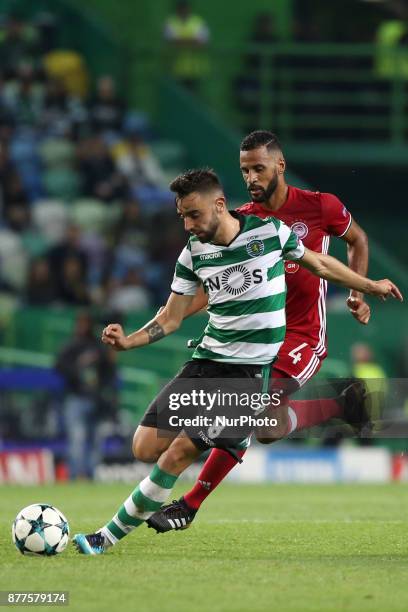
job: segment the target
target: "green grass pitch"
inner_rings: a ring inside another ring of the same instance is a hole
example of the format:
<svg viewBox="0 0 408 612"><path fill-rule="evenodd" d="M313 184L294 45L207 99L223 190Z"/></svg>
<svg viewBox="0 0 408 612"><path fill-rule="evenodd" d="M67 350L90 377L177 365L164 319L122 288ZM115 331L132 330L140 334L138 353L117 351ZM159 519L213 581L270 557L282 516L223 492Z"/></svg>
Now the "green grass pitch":
<svg viewBox="0 0 408 612"><path fill-rule="evenodd" d="M233 612L270 611L380 611L408 610L408 487L404 485L365 486L252 485L225 485L219 488L206 503L192 527L186 531L158 535L143 525L106 555L95 557L79 556L71 546L57 558L22 557L11 543L10 527L16 513L26 504L45 501L54 504L67 514L72 532L92 530L107 521L130 491L127 485L81 484L40 487L0 487L0 590L70 590L70 610L161 612L229 611ZM185 488L176 489L176 496Z"/></svg>

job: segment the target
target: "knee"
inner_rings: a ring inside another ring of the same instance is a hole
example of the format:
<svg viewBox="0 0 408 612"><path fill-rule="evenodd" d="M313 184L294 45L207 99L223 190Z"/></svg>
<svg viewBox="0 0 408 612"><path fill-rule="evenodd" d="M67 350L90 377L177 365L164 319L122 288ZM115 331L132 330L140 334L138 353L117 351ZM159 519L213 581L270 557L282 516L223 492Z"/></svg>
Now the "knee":
<svg viewBox="0 0 408 612"><path fill-rule="evenodd" d="M134 457L138 460L147 463L155 463L159 458L161 454L154 449L151 449L141 443L137 442L133 444L132 449Z"/></svg>
<svg viewBox="0 0 408 612"><path fill-rule="evenodd" d="M140 437L135 434L133 440L132 447L132 451L135 458L140 461L148 463L152 463L157 462L162 452L148 444L146 444L144 439Z"/></svg>

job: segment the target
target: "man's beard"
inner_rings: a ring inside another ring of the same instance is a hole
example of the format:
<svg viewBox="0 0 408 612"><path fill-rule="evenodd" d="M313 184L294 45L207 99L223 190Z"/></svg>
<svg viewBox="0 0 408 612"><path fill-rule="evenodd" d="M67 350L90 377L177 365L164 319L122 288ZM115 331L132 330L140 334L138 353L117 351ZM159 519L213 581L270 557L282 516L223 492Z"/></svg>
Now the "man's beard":
<svg viewBox="0 0 408 612"><path fill-rule="evenodd" d="M196 236L201 243L207 243L212 241L214 237L215 233L206 232L198 236Z"/></svg>
<svg viewBox="0 0 408 612"><path fill-rule="evenodd" d="M261 192L259 196L255 197L251 192L250 189L248 189L253 201L257 203L261 203L266 202L270 199L276 190L278 185L278 177L277 172L273 179L269 183L266 189L259 187L255 187Z"/></svg>
<svg viewBox="0 0 408 612"><path fill-rule="evenodd" d="M214 222L213 222L209 228L208 230L203 230L201 234L196 236L201 243L207 243L213 241L214 238L218 229L218 223Z"/></svg>

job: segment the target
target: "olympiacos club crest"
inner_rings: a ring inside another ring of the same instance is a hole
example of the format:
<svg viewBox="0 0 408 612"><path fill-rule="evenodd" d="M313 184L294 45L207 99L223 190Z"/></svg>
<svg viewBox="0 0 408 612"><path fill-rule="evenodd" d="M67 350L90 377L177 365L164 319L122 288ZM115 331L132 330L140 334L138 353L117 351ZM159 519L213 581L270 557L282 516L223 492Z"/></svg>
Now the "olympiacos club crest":
<svg viewBox="0 0 408 612"><path fill-rule="evenodd" d="M299 239L304 239L308 234L308 228L307 226L304 222L298 221L291 226L292 231L297 235Z"/></svg>

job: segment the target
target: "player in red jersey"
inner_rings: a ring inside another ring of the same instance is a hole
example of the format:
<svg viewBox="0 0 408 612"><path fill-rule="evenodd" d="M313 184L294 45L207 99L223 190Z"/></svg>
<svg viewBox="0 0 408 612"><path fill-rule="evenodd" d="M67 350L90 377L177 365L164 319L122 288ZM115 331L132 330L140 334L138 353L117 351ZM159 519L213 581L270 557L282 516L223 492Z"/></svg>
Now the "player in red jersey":
<svg viewBox="0 0 408 612"><path fill-rule="evenodd" d="M366 234L352 218L350 212L335 195L299 189L287 184L284 176L286 164L279 141L273 132L257 131L248 135L241 143L240 154L241 171L252 201L236 209L241 213L265 218L273 215L287 224L301 239L307 248L327 254L331 236L341 237L347 244L348 264L351 269L366 276L368 265L368 246ZM286 335L273 368L272 377L289 379L292 391L298 389L316 374L327 354L326 341L326 296L327 282L317 277L294 262L286 262L287 297L286 302ZM163 508L150 518L149 525L162 532L187 527L193 519L201 504L237 463L232 456L220 449L213 449L202 469L195 485L182 499ZM283 402L278 414L279 426L272 431L257 434L258 440L268 443L301 429L314 426L335 417L344 417L345 403L354 397L334 399ZM370 308L360 293L351 291L346 303L352 315L362 324L367 324L370 318ZM192 314L206 306L207 297L202 293L196 297L188 314ZM240 454L240 459L245 454L244 449Z"/></svg>

